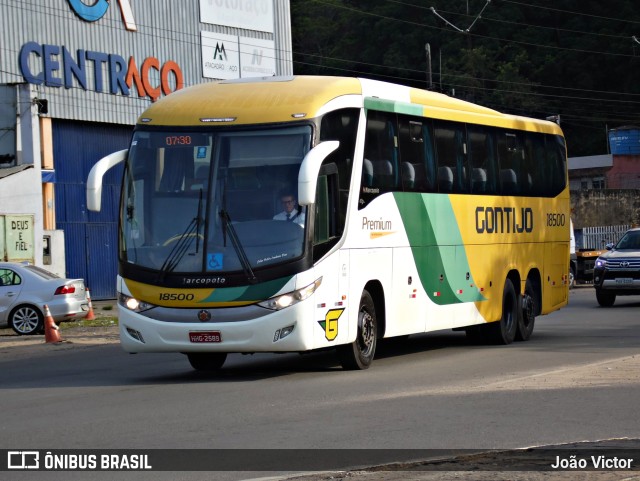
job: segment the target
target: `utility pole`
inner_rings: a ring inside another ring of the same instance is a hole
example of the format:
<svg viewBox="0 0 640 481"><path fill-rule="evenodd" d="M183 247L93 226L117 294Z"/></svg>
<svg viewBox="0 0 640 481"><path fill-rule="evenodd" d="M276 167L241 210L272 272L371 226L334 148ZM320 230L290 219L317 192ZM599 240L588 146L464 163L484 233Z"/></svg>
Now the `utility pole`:
<svg viewBox="0 0 640 481"><path fill-rule="evenodd" d="M431 52L430 45L431 44L427 43L425 45L427 65L427 89L429 90L433 90L432 71Z"/></svg>

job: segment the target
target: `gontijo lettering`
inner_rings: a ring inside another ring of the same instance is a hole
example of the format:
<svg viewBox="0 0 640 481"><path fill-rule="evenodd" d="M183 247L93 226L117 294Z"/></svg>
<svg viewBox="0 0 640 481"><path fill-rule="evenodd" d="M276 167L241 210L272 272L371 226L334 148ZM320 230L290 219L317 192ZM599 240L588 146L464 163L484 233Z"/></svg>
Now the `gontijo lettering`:
<svg viewBox="0 0 640 481"><path fill-rule="evenodd" d="M127 62L121 55L78 49L75 58L65 47L27 42L22 46L19 56L19 68L26 82L37 85L43 84L50 87L64 87L68 89L74 87L74 80L83 90L88 90L87 73L92 71L94 79L94 90L101 93L107 85L110 94L130 96L130 90L135 83L139 98L147 96L155 101L162 94L167 95L173 91L183 88L184 84L183 74L178 64L170 59L161 65L156 57L147 57L139 68L135 59L132 55ZM153 70L160 73L160 85L152 85ZM106 63L109 78L103 79L103 67ZM173 79L175 88L172 87L171 79Z"/></svg>
<svg viewBox="0 0 640 481"><path fill-rule="evenodd" d="M478 234L489 233L529 233L533 231L533 210L527 207L518 209L514 207L479 207L476 208L475 214L476 230Z"/></svg>

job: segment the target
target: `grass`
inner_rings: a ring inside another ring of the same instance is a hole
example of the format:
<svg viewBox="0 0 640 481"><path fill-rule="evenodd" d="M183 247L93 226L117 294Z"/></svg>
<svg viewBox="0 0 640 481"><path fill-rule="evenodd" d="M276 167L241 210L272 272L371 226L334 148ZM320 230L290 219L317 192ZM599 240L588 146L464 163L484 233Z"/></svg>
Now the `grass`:
<svg viewBox="0 0 640 481"><path fill-rule="evenodd" d="M75 321L67 321L59 323L59 328L62 330L71 329L81 327L109 327L113 326L118 325L118 317L101 317L93 320L88 320L84 319Z"/></svg>

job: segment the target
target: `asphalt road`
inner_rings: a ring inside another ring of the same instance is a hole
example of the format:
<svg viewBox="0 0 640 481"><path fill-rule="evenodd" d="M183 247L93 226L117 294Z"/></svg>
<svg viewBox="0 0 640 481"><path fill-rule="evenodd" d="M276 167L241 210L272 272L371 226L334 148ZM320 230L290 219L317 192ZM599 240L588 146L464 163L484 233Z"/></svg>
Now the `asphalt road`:
<svg viewBox="0 0 640 481"><path fill-rule="evenodd" d="M507 346L480 346L468 344L463 333L448 331L412 336L402 342L383 343L371 369L360 372L343 372L330 351L304 355L231 355L220 374L208 375L192 371L185 357L179 354L128 355L114 344L15 359L0 356L0 397L5 410L0 429L0 449L227 449L296 449L295 456L312 458L317 449L379 449L380 462L389 462L403 450L502 449L620 438L640 438L638 403L640 396L640 297L619 298L613 308L598 308L592 288L573 289L568 307L538 319L532 340ZM265 470L258 472L165 474L140 472L135 479L238 479L275 475L277 471ZM275 469L290 472L299 466L287 460L287 453L274 451ZM113 479L106 473L84 473L76 479ZM69 479L82 473L46 473L54 479ZM252 460L250 451L239 451L248 464Z"/></svg>

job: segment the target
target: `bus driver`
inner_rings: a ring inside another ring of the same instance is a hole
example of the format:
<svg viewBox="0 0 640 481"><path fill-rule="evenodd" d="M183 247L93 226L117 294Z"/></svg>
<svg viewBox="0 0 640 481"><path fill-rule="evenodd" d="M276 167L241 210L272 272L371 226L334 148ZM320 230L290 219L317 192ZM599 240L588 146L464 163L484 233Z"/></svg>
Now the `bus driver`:
<svg viewBox="0 0 640 481"><path fill-rule="evenodd" d="M295 196L291 193L287 191L281 195L281 200L284 210L273 217L273 220L276 220L293 222L303 227L305 222L305 213L301 211L300 207L297 204Z"/></svg>

